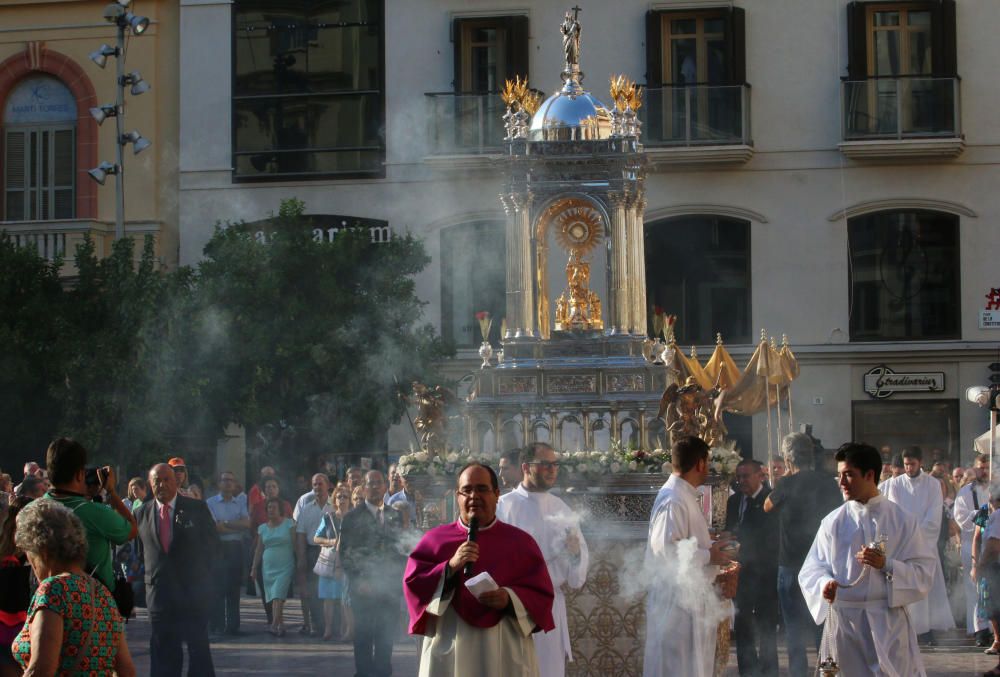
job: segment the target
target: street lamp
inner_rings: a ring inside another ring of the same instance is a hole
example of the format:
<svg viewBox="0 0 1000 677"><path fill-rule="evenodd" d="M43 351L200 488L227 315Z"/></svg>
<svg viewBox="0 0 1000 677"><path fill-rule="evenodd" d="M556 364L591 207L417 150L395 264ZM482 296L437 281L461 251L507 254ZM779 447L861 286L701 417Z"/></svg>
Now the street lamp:
<svg viewBox="0 0 1000 677"><path fill-rule="evenodd" d="M966 391L966 400L981 407L988 407L990 411L990 441L989 452L990 458L989 479L992 484L993 459L996 451L997 439L998 413L1000 409L1000 384L995 383L990 386L977 386L969 387ZM997 373L1000 369L994 370L994 365L990 365L991 371Z"/></svg>
<svg viewBox="0 0 1000 677"><path fill-rule="evenodd" d="M137 15L128 10L131 0L118 0L105 6L103 13L103 18L117 27L117 41L115 47L105 44L88 56L102 70L106 65L108 56L116 57L116 100L114 104L107 104L91 108L90 113L99 125L108 117L115 117L116 163L104 161L87 173L99 184L103 186L108 175L115 175L116 205L115 240L124 238L124 146L130 142L133 147L133 154L137 155L151 145L150 141L142 136L137 130L127 133L123 132L125 111L124 105L125 87L130 87L130 93L134 96L149 91L150 87L137 70L127 74L124 70L125 50L125 37L127 30L138 37L147 30L150 22L148 17Z"/></svg>

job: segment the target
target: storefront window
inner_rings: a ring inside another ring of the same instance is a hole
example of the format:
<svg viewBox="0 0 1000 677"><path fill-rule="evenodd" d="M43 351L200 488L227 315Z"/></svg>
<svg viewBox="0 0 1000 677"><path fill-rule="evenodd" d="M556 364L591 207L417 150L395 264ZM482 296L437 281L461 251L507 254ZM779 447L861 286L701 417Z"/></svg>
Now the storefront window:
<svg viewBox="0 0 1000 677"><path fill-rule="evenodd" d="M959 464L959 409L957 400L919 400L873 401L854 401L853 406L853 439L873 446L893 455L901 452L904 447L916 445L922 448L924 464L928 466L935 460L949 461L954 465Z"/></svg>

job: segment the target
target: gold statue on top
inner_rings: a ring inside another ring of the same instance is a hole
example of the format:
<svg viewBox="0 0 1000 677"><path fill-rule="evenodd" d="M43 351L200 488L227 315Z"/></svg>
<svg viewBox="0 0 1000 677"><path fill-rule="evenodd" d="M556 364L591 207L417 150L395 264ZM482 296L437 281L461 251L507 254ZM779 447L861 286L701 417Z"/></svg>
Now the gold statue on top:
<svg viewBox="0 0 1000 677"><path fill-rule="evenodd" d="M572 249L566 267L568 288L560 295L556 302L556 316L555 329L560 331L603 329L603 322L601 318L601 301L595 292L589 289L590 263L580 258L577 251Z"/></svg>

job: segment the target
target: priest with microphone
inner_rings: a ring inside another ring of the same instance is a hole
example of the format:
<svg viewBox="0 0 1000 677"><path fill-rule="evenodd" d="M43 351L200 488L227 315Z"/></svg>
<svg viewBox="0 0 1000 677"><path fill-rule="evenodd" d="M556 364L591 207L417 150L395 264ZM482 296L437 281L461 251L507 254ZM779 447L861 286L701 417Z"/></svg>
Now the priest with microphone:
<svg viewBox="0 0 1000 677"><path fill-rule="evenodd" d="M423 636L419 677L450 677L474 674L478 677L537 676L539 672L532 633L554 629L552 610L554 592L543 555L531 535L495 518L500 493L497 475L490 467L471 462L459 472L456 496L461 519L428 531L409 556L403 582L410 619L409 633Z"/></svg>

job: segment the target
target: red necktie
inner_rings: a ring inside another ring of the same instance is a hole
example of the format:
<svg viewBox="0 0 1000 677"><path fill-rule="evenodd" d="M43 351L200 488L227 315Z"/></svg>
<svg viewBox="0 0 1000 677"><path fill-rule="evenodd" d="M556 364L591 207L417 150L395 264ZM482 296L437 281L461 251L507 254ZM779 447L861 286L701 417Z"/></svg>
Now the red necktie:
<svg viewBox="0 0 1000 677"><path fill-rule="evenodd" d="M169 552L171 541L170 508L169 505L163 504L160 509L159 526L159 536L164 552Z"/></svg>

